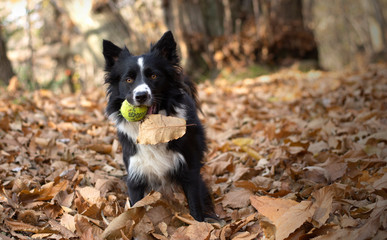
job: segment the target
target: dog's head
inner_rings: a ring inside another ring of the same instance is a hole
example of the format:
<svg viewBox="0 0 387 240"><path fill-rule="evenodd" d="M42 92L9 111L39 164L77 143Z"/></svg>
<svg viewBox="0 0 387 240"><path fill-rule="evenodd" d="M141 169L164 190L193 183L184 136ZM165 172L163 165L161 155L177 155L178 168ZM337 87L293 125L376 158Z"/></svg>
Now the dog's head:
<svg viewBox="0 0 387 240"><path fill-rule="evenodd" d="M108 84L108 93L110 96L110 100L115 101L115 107L109 106L118 109L123 100L126 100L134 106L144 105L149 107L150 113L156 113L159 106L162 100L162 96L167 93L170 89L175 88L182 84L181 77L181 68L179 64L179 59L176 48L176 43L171 32L167 31L156 44L152 45L149 52L139 56L133 56L126 47L121 48L109 41L103 40L103 54L106 62L105 69L107 73L105 82Z"/></svg>

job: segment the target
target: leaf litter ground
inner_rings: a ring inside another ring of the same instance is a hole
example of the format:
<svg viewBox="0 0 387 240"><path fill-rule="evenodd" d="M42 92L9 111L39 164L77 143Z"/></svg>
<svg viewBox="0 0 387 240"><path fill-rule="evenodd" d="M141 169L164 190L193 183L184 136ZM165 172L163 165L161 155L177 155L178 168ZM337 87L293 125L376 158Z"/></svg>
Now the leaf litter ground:
<svg viewBox="0 0 387 240"><path fill-rule="evenodd" d="M386 239L387 235L387 69L387 65L373 65L363 72L329 73L315 71L304 73L292 70L284 70L274 74L240 81L232 84L224 80L199 85L199 94L204 114L202 118L207 130L209 149L202 175L213 191L216 211L222 221L214 223L198 223L189 216L184 195L177 191L164 197L158 192L151 193L131 208L127 200L121 149L116 139L114 126L104 117L103 110L106 101L103 90L73 95L59 95L46 91L3 93L0 97L0 238L5 239L129 239L133 237L140 239L376 239Z"/></svg>

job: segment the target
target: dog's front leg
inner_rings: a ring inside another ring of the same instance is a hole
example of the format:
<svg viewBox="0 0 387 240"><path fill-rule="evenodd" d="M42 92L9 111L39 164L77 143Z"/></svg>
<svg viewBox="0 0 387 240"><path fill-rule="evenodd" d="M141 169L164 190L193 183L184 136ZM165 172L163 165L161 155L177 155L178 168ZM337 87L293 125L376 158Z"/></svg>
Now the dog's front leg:
<svg viewBox="0 0 387 240"><path fill-rule="evenodd" d="M146 184L142 183L141 181L130 179L129 175L127 179L128 195L129 195L131 207L132 206L144 197L145 190L146 188Z"/></svg>
<svg viewBox="0 0 387 240"><path fill-rule="evenodd" d="M203 211L201 201L202 196L201 195L200 186L201 181L200 170L189 170L184 176L181 180L181 184L186 197L188 202L190 213L195 220L200 221L204 221Z"/></svg>

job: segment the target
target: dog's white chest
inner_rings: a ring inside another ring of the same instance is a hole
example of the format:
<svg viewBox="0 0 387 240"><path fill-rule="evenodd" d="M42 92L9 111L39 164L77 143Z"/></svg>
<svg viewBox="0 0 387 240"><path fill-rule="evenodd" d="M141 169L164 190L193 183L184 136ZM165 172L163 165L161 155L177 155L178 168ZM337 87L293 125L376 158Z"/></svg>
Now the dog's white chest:
<svg viewBox="0 0 387 240"><path fill-rule="evenodd" d="M127 169L129 177L133 179L146 177L147 182L151 184L152 188L155 188L160 185L164 185L167 179L166 178L170 173L179 167L179 165L184 163L185 161L184 157L179 152L172 151L167 148L167 143L159 143L161 144L149 145L136 144L137 150L136 154L130 157L130 162ZM118 131L124 133L135 142L138 135L139 122L128 122L124 121L117 125Z"/></svg>
<svg viewBox="0 0 387 240"><path fill-rule="evenodd" d="M148 181L152 186L163 185L166 181L166 176L174 170L178 168L180 163L185 160L181 154L167 149L167 143L162 144L152 145L137 145L137 152L134 156L130 157L130 163L128 169L128 173L131 178L142 177L146 177Z"/></svg>

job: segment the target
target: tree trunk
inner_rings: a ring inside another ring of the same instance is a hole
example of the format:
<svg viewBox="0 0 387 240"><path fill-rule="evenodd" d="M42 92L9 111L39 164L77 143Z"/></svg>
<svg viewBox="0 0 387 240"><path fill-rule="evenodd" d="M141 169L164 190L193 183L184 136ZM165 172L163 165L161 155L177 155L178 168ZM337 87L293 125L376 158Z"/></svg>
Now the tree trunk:
<svg viewBox="0 0 387 240"><path fill-rule="evenodd" d="M2 34L2 26L0 25L0 69L0 82L1 82L7 85L8 84L11 77L15 75L12 68L11 63L8 58L6 54L7 53L6 44L5 40Z"/></svg>
<svg viewBox="0 0 387 240"><path fill-rule="evenodd" d="M165 0L163 5L167 26L174 31L177 36L182 53L183 59L186 59L185 66L189 73L200 75L204 72L210 72L214 69L221 69L225 67L236 69L258 62L277 64L291 64L293 59L313 59L317 61L317 48L313 33L304 26L302 11L302 0L280 0L276 1L260 0L243 0L239 1L221 0L190 0L186 1L174 0Z"/></svg>
<svg viewBox="0 0 387 240"><path fill-rule="evenodd" d="M214 50L211 43L215 37L223 35L224 31L224 24L229 23L231 19L227 18L223 22L223 10L221 1L191 0L185 1L173 0L164 1L163 7L165 12L166 24L174 32L179 43L185 69L191 74L195 75L199 75L215 67L213 59ZM231 17L230 12L226 16ZM226 29L231 30L229 25Z"/></svg>
<svg viewBox="0 0 387 240"><path fill-rule="evenodd" d="M317 47L313 33L305 27L302 12L302 0L280 0L278 1L271 1L269 9L269 25L270 29L269 34L266 45L268 53L267 60L276 63L280 62L286 64L289 60L291 64L292 59L313 59L317 60L318 56Z"/></svg>

